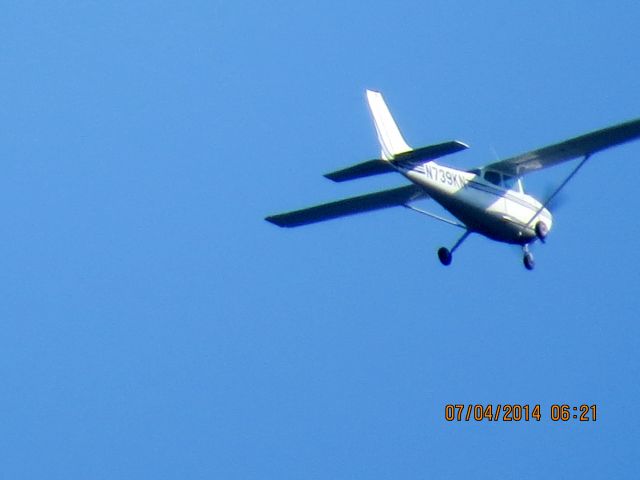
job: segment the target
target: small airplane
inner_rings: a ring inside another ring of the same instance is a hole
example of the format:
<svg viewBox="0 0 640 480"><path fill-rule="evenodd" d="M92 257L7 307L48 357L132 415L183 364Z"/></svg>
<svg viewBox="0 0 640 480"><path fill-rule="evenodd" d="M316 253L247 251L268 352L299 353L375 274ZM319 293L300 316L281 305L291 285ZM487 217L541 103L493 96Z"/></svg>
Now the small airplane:
<svg viewBox="0 0 640 480"><path fill-rule="evenodd" d="M414 149L409 146L402 136L380 92L367 90L366 95L381 147L381 158L363 162L325 175L328 179L339 182L391 172L398 172L413 183L408 185L294 211L266 217L266 220L281 227L295 227L350 215L396 206L401 206L454 226L464 229L464 233L451 248L441 247L437 252L440 262L446 266L451 264L453 254L473 232L497 241L522 246L524 267L529 270L534 269L534 259L529 247L538 240L544 243L553 225L553 216L547 208L551 202L594 153L636 139L640 137L640 118L609 127L477 168L462 170L439 164L433 160L470 148L464 143L456 140ZM556 189L542 202L524 192L522 176L578 157L582 159ZM432 198L457 219L450 219L416 208L411 202Z"/></svg>

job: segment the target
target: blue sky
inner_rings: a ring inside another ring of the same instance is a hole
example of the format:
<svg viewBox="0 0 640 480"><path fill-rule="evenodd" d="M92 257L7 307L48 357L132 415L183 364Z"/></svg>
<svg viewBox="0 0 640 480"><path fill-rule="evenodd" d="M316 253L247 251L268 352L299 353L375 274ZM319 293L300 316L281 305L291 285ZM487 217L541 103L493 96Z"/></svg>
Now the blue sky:
<svg viewBox="0 0 640 480"><path fill-rule="evenodd" d="M3 6L0 33L2 67L0 213L3 220L0 319L0 458L5 478L310 478L634 478L639 467L640 327L637 172L640 141L596 155L570 184L547 245L535 247L537 270L525 272L518 249L471 236L448 269L437 263L436 248L454 243L459 231L404 210L389 210L294 230L280 230L262 219L270 214L405 183L393 175L336 186L320 174L376 156L379 150L364 99L365 88L381 89L410 145L419 146L457 138L472 148L446 160L467 168L517 153L640 116L639 4L630 1L610 2L359 2L75 2L14 2ZM443 410L447 403L542 404L543 421L537 423L446 423ZM551 423L552 403L598 404L597 423ZM563 168L526 179L530 191L540 194L562 180Z"/></svg>

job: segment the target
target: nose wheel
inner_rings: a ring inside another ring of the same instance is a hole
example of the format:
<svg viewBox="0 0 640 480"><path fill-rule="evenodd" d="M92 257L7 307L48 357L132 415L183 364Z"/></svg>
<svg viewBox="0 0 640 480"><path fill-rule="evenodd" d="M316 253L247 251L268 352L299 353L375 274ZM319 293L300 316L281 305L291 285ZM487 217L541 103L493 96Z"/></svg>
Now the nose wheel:
<svg viewBox="0 0 640 480"><path fill-rule="evenodd" d="M533 255L529 250L527 245L526 244L523 248L524 255L523 256L523 263L526 269L530 271L534 269L535 265L535 263Z"/></svg>

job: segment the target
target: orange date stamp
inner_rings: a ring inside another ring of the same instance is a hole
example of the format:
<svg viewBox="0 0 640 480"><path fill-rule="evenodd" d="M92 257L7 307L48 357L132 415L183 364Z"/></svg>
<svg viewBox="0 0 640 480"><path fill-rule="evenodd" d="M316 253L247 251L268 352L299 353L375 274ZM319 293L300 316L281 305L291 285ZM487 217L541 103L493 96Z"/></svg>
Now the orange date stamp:
<svg viewBox="0 0 640 480"><path fill-rule="evenodd" d="M587 422L595 422L597 418L597 405L581 404L577 405L563 404L553 404L547 409L543 409L540 404L446 404L444 413L445 420L449 422L468 422L472 421L479 422L485 421L490 422L528 422L532 421L539 422L545 417L544 413L548 413L548 418L554 422L568 422L572 421Z"/></svg>

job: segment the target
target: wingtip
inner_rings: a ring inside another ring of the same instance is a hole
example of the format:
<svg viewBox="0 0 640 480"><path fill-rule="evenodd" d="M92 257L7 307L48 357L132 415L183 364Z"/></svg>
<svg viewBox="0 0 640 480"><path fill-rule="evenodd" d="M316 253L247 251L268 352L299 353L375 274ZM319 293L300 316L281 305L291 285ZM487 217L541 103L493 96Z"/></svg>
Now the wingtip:
<svg viewBox="0 0 640 480"><path fill-rule="evenodd" d="M279 220L279 215L275 215L273 216L269 216L264 218L264 220L270 223L279 227L284 227L288 226L280 221Z"/></svg>

